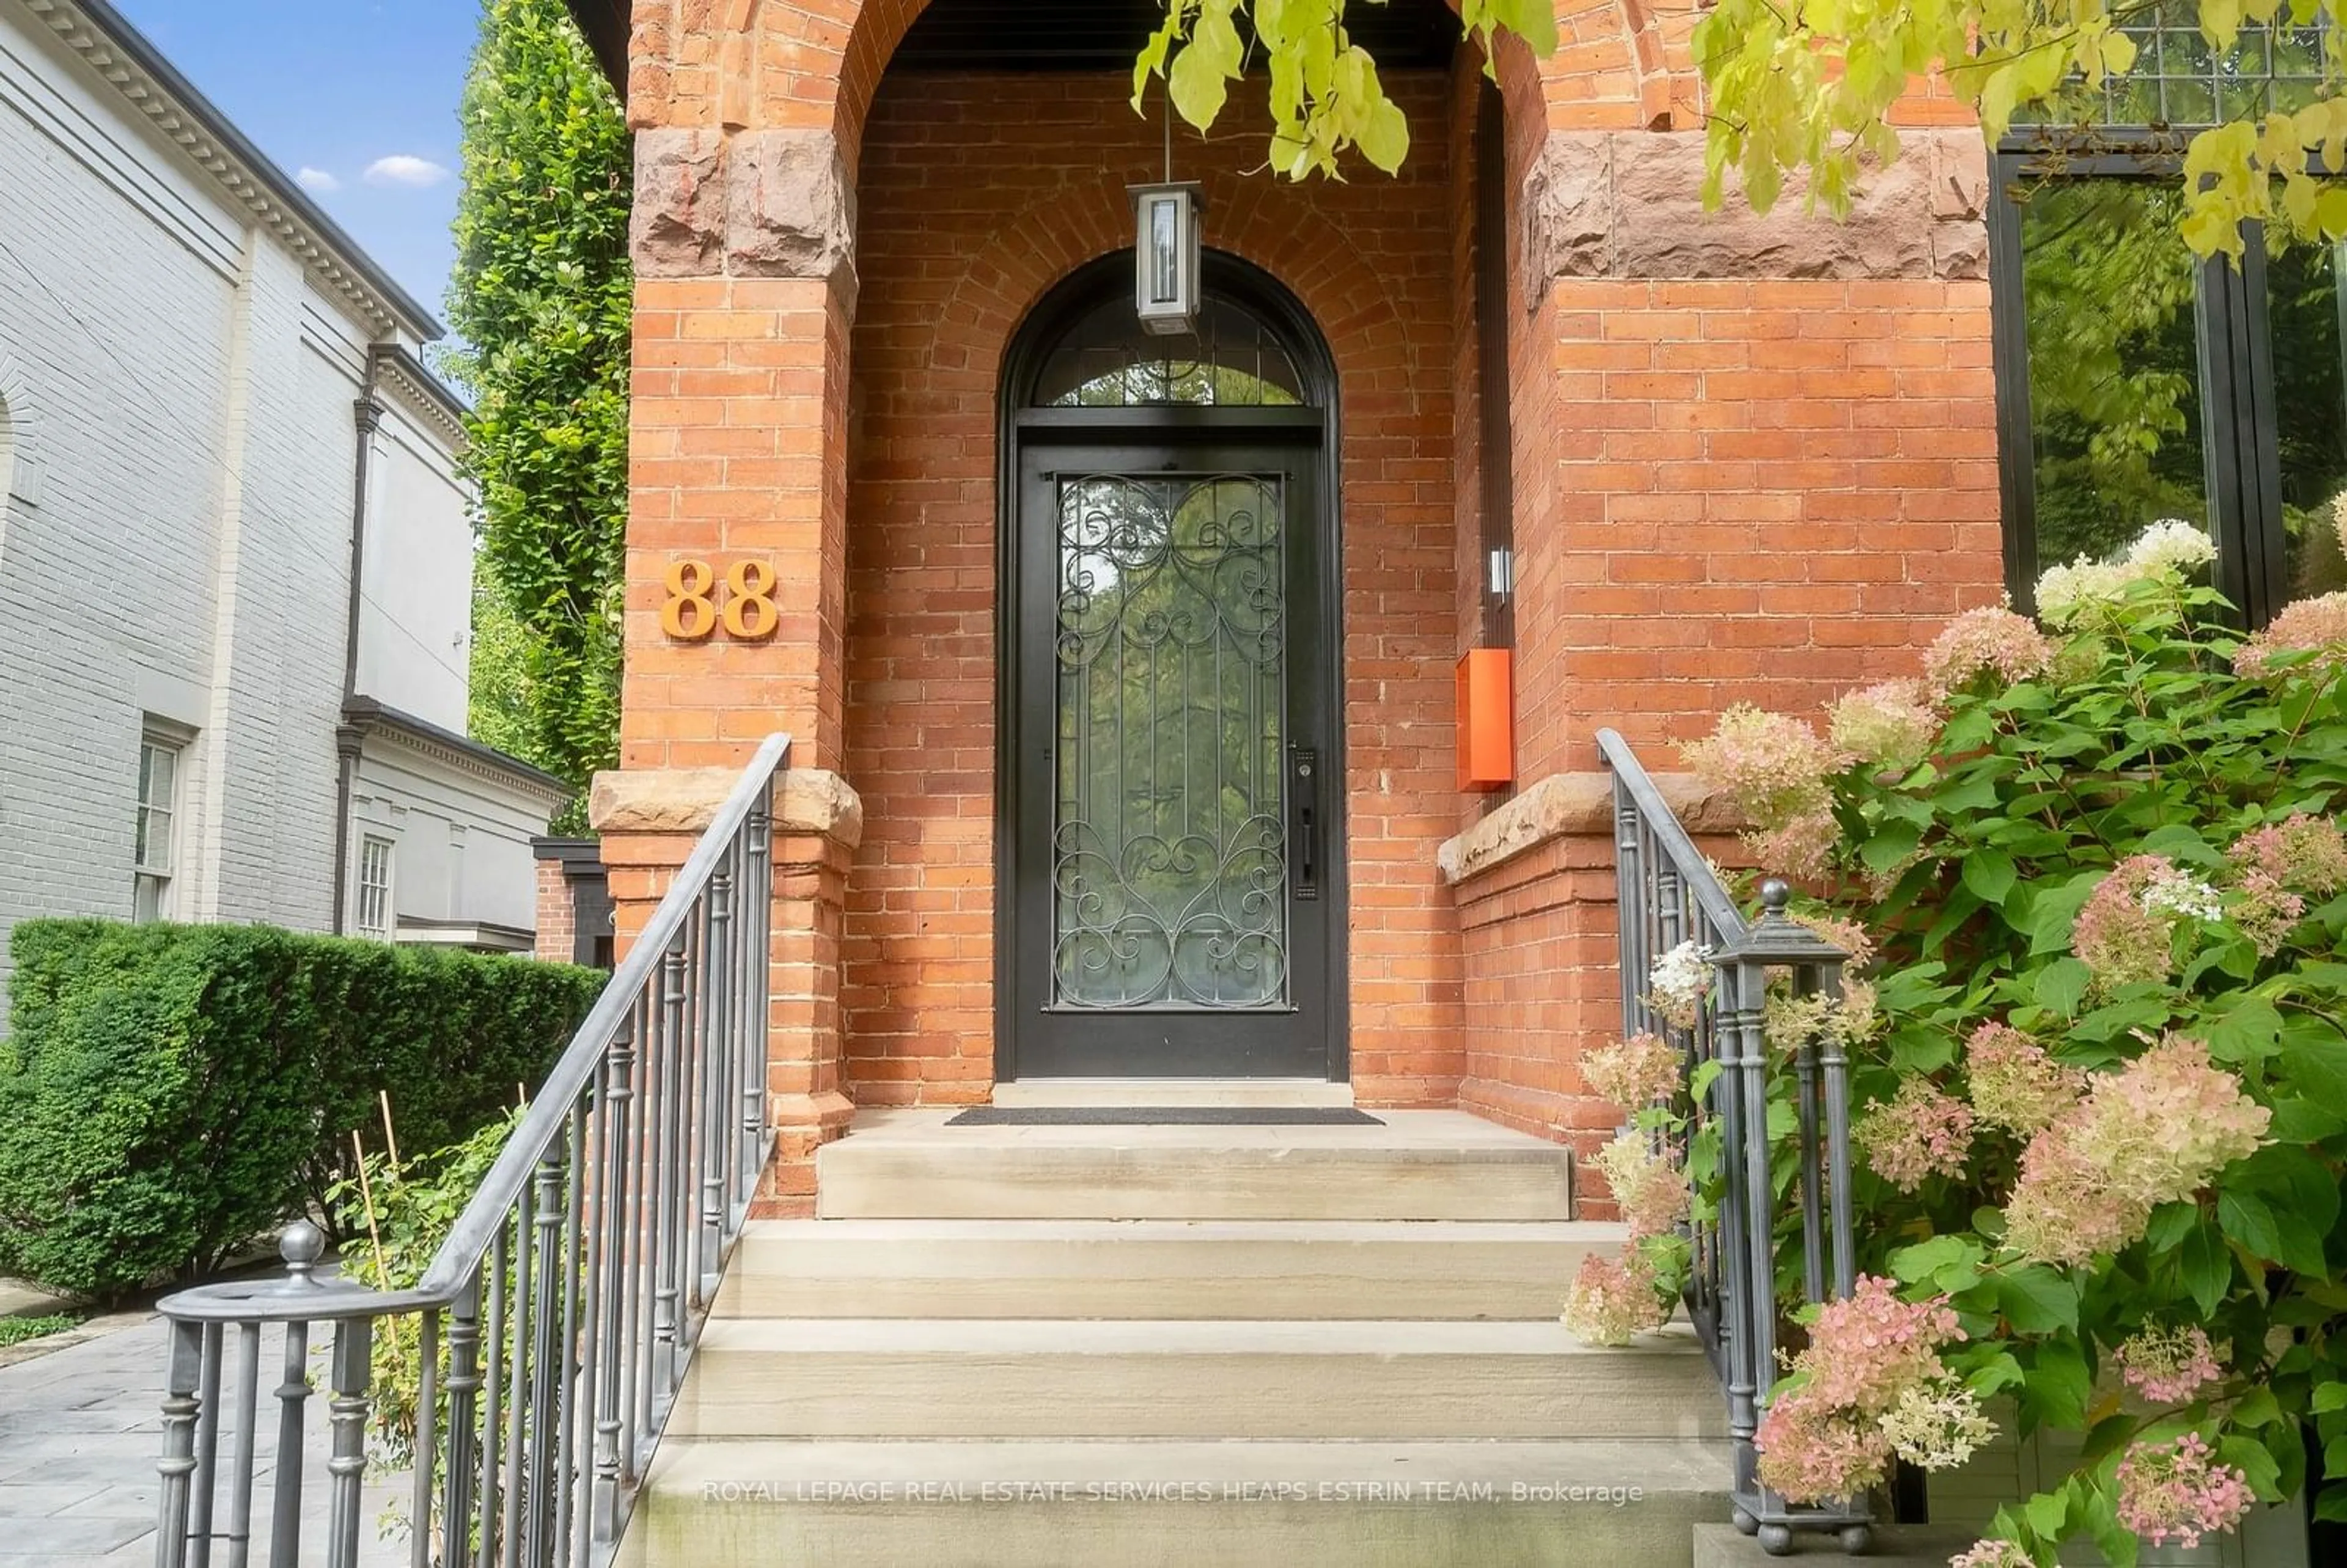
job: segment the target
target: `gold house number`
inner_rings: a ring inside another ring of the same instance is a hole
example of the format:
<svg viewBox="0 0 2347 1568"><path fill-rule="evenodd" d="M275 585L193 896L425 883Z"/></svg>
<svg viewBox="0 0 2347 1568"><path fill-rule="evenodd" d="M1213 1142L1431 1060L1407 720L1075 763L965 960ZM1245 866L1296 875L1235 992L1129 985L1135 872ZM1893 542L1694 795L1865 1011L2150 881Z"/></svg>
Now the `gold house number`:
<svg viewBox="0 0 2347 1568"><path fill-rule="evenodd" d="M688 559L671 562L664 575L668 596L661 611L661 625L669 637L693 642L709 638L721 625L731 639L753 641L771 636L779 623L779 612L772 596L777 579L773 567L756 559L735 560L723 573L724 597L717 597L718 573L709 561Z"/></svg>

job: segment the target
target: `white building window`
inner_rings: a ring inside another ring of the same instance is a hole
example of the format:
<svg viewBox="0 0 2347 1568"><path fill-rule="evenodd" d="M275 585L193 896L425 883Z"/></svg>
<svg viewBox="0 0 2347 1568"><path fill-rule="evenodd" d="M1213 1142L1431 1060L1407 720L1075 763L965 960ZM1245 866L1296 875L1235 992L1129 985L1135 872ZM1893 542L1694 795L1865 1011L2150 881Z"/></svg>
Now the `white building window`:
<svg viewBox="0 0 2347 1568"><path fill-rule="evenodd" d="M149 731L142 736L138 764L134 847L134 921L151 922L170 918L178 840L177 824L185 740Z"/></svg>
<svg viewBox="0 0 2347 1568"><path fill-rule="evenodd" d="M392 938L392 893L395 843L391 839L367 835L361 841L356 894L357 904L354 928L358 936L384 940Z"/></svg>

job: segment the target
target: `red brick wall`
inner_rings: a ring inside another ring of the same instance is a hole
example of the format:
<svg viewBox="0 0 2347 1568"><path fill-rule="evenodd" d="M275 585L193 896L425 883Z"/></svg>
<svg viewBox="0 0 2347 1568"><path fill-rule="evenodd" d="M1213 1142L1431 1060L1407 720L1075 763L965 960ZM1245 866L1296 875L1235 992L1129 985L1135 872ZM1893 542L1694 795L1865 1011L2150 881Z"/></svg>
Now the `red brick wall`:
<svg viewBox="0 0 2347 1568"><path fill-rule="evenodd" d="M1598 768L1594 730L1618 727L1653 771L1677 767L1675 742L1705 733L1719 710L1740 700L1815 716L1820 703L1851 685L1915 671L1916 652L1957 610L1996 599L2002 569L1985 282L1928 280L1563 280L1549 289L1553 496L1518 511L1520 764L1524 779ZM1614 1113L1588 1098L1573 1064L1582 1047L1618 1029L1610 837L1603 831L1554 842L1458 888L1467 977L1465 1105L1512 1125L1593 1143Z"/></svg>
<svg viewBox="0 0 2347 1568"><path fill-rule="evenodd" d="M1157 126L1133 115L1123 77L1060 77L1040 96L1032 79L926 75L887 77L872 107L858 178L860 303L853 343L846 774L865 797L866 834L849 879L844 1005L851 1091L866 1103L982 1099L992 1073L997 374L1002 351L1033 301L1080 262L1131 242L1125 184L1154 176L1162 157ZM1241 118L1207 144L1177 138L1176 172L1205 181L1207 241L1262 265L1295 291L1327 335L1340 380L1353 1075L1365 1100L1448 1103L1461 1071L1459 958L1450 902L1434 876L1433 846L1454 827L1450 674L1454 650L1452 230L1442 75L1397 72L1388 82L1421 134L1402 178L1292 187L1256 173L1262 132Z"/></svg>
<svg viewBox="0 0 2347 1568"><path fill-rule="evenodd" d="M541 959L568 962L573 959L576 931L576 912L561 862L540 858L536 863L536 926L534 956Z"/></svg>

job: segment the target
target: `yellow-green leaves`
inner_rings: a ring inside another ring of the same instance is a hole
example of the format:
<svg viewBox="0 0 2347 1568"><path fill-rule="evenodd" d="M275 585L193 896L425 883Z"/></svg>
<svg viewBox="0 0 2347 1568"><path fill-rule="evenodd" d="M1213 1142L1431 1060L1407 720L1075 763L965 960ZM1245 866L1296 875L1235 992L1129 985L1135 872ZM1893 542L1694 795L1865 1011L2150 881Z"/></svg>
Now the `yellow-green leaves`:
<svg viewBox="0 0 2347 1568"><path fill-rule="evenodd" d="M1165 19L1136 57L1133 77L1135 112L1143 112L1150 78L1163 77L1174 110L1199 130L1211 129L1227 105L1230 88L1258 61L1266 68L1272 128L1267 161L1276 174L1297 180L1317 173L1341 179L1341 159L1350 150L1389 174L1399 169L1411 140L1406 115L1385 93L1372 56L1352 41L1344 25L1346 0L1165 0ZM1461 23L1490 49L1498 31L1516 32L1539 55L1553 50L1556 28L1549 0L1464 0Z"/></svg>
<svg viewBox="0 0 2347 1568"><path fill-rule="evenodd" d="M2175 111L2166 98L2126 90L2132 73L2159 67L2143 47L2144 6L2098 0L1720 0L1696 27L1694 54L1710 111L1706 200L1721 200L1731 170L1747 200L1765 210L1796 171L1807 175L1809 203L1842 212L1870 162L1896 156L1889 117L1915 83L1935 73L1973 104L1992 143L2024 117L2066 125L2081 105L2099 106L2106 83L2147 121ZM2198 31L2216 52L2241 51L2214 72L2229 107L2258 100L2267 64L2309 52L2304 43L2244 32L2245 27L2321 27L2314 101L2204 128L2191 139L2180 231L2196 253L2241 255L2243 223L2259 220L2306 238L2347 239L2347 51L2339 45L2347 0L2194 0Z"/></svg>

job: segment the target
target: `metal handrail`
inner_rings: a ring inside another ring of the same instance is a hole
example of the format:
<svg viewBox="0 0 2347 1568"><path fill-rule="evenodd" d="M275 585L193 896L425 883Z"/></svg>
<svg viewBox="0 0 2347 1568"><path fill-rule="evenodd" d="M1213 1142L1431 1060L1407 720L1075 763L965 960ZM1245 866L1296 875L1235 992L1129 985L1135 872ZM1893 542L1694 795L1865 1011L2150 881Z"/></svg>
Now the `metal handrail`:
<svg viewBox="0 0 2347 1568"><path fill-rule="evenodd" d="M1747 924L1733 899L1623 736L1611 727L1599 729L1596 738L1602 755L1614 777L1617 794L1624 794L1650 832L1657 848L1668 858L1684 881L1687 893L1706 922L1729 941L1742 935Z"/></svg>
<svg viewBox="0 0 2347 1568"><path fill-rule="evenodd" d="M275 1568L319 1559L337 1568L356 1563L374 1326L380 1320L418 1317L419 1376L408 1560L416 1568L471 1563L542 1568L610 1559L773 1145L765 1094L773 796L791 741L778 733L760 745L415 1286L393 1290L314 1277L323 1237L304 1221L284 1235L285 1279L180 1290L158 1304L171 1327L157 1568L207 1568L215 1543L241 1568L251 1553L262 1327L285 1330L268 1561ZM302 1556L304 1426L313 1327L332 1324L329 1493L323 1559ZM231 1329L241 1348L228 1405L220 1398ZM217 1446L232 1412L234 1451L222 1473ZM222 1480L228 1493L226 1528L212 1528Z"/></svg>
<svg viewBox="0 0 2347 1568"><path fill-rule="evenodd" d="M1867 1550L1872 1516L1863 1497L1817 1506L1793 1506L1758 1481L1755 1438L1768 1404L1779 1323L1777 1265L1780 1189L1798 1193L1802 1296L1811 1303L1849 1295L1853 1286L1848 1062L1842 1043L1830 1033L1782 1047L1768 1037L1771 977L1785 976L1797 992L1838 989L1845 954L1787 916L1789 887L1775 879L1762 885L1763 915L1747 922L1627 743L1609 728L1597 737L1614 782L1623 1032L1660 1036L1678 1047L1690 1083L1704 1071L1707 1087L1691 1102L1695 1121L1717 1132L1721 1164L1717 1208L1689 1222L1690 1265L1683 1296L1691 1323L1723 1386L1735 1455L1734 1520L1772 1554L1790 1551L1795 1531L1833 1531L1850 1553ZM1714 968L1710 995L1691 1019L1665 1017L1645 988L1657 958L1690 942ZM1769 1081L1789 1062L1798 1127L1789 1188L1778 1187L1780 1153L1768 1134Z"/></svg>

